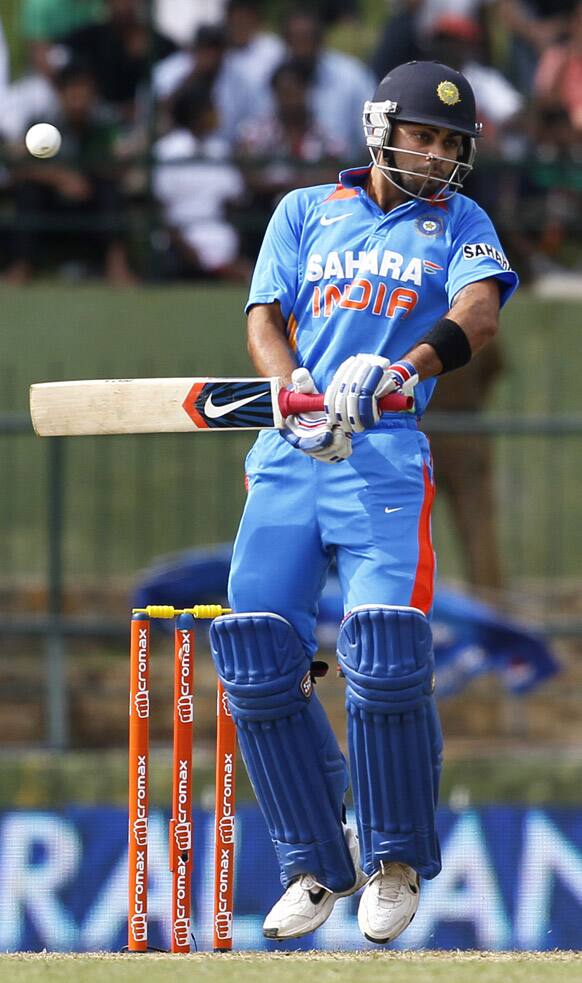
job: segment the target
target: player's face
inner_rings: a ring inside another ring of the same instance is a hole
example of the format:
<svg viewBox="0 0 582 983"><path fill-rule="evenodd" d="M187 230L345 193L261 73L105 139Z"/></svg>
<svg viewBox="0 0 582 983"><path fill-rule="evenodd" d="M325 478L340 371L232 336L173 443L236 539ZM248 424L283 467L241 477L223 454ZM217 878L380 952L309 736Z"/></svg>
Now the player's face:
<svg viewBox="0 0 582 983"><path fill-rule="evenodd" d="M419 192L425 181L425 189L428 195L438 193L443 187L442 181L449 178L462 151L462 136L452 130L430 126L423 124L401 123L394 126L390 141L394 149L394 165L402 171L413 172L401 176L402 185L413 194ZM447 158L442 161L436 158ZM427 181L429 173L432 177ZM433 176L442 180L434 180Z"/></svg>

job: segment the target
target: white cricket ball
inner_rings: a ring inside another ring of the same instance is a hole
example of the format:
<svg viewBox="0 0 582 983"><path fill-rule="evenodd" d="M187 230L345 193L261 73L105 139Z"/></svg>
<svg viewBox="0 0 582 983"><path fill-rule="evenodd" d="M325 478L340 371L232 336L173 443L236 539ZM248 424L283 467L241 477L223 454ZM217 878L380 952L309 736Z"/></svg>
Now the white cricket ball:
<svg viewBox="0 0 582 983"><path fill-rule="evenodd" d="M26 146L31 155L40 158L52 158L57 154L61 146L61 135L58 129L54 125L47 123L39 123L32 126L26 134L25 141Z"/></svg>

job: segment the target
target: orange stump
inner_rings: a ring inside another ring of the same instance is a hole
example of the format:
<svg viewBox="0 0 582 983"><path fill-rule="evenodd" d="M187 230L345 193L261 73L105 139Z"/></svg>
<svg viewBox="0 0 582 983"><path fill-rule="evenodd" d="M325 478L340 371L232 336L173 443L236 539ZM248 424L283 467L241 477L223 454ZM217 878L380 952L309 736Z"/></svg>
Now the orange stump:
<svg viewBox="0 0 582 983"><path fill-rule="evenodd" d="M149 675L150 653L150 618L143 615L135 615L131 623L130 671L129 726L129 775L128 874L128 951L147 951L147 859L149 792Z"/></svg>
<svg viewBox="0 0 582 983"><path fill-rule="evenodd" d="M195 635L194 630L194 618L189 614L181 614L176 621L175 631L174 686L174 727L172 816L169 827L169 846L170 868L172 872L172 926L171 953L186 953L190 951L191 924L191 899L193 852L192 793L192 762Z"/></svg>
<svg viewBox="0 0 582 983"><path fill-rule="evenodd" d="M169 828L169 862L172 875L172 953L190 952L193 855L192 789L192 765L195 635L195 618L211 619L229 611L219 605L199 605L184 610L168 605L150 605L146 609L134 608L131 624L129 725L128 920L128 951L140 952L148 950L147 908L148 886L149 749L150 685L150 618L176 618L174 640L174 720L172 813ZM215 951L230 950L232 946L233 918L236 731L225 694L219 681L217 698L214 920L213 935Z"/></svg>
<svg viewBox="0 0 582 983"><path fill-rule="evenodd" d="M236 756L236 728L229 709L225 692L219 680L217 692L216 778L215 807L215 854L214 895L213 945L215 951L223 951L232 949L234 898L235 834L235 778Z"/></svg>

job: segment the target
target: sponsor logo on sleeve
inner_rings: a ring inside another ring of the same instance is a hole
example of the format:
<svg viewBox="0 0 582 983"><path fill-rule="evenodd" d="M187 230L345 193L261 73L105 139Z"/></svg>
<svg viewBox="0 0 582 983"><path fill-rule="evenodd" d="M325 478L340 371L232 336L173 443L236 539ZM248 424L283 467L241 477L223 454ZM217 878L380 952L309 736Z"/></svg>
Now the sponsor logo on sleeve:
<svg viewBox="0 0 582 983"><path fill-rule="evenodd" d="M488 243L473 243L463 245L463 257L467 260L478 260L484 258L489 258L498 263L501 268L505 271L509 271L511 268L507 259L503 253L492 245Z"/></svg>

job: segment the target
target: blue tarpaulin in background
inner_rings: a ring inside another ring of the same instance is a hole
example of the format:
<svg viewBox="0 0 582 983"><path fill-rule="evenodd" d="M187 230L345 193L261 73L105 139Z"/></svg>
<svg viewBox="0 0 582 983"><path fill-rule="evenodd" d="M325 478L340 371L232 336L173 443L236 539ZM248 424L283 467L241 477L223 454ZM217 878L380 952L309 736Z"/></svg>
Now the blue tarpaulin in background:
<svg viewBox="0 0 582 983"><path fill-rule="evenodd" d="M559 671L559 663L545 641L538 637L525 626L505 616L494 608L457 591L442 587L436 590L433 617L433 628L439 697L444 697L460 691L473 677L490 672L498 674L507 690L516 694L526 693ZM228 574L232 552L232 544L225 544L216 547L184 551L163 559L143 573L134 595L133 606L142 607L149 603L172 604L177 607L186 607L196 603L225 603ZM337 578L331 573L321 599L318 622L318 637L322 648L333 649L343 611Z"/></svg>

